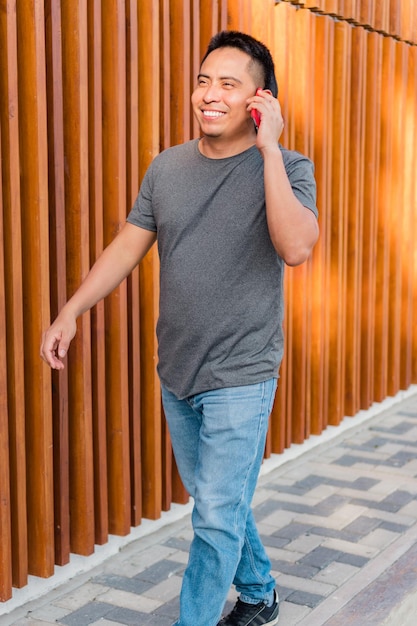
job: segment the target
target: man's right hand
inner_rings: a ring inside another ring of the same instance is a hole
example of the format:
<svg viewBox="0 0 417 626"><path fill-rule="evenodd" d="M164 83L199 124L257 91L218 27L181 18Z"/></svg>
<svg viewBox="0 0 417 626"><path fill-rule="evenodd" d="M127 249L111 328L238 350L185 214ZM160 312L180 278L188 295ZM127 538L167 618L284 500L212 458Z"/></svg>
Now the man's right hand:
<svg viewBox="0 0 417 626"><path fill-rule="evenodd" d="M76 317L70 314L66 314L63 310L48 330L43 333L40 354L41 358L53 369L60 370L64 368L63 360L67 353L71 341L76 333Z"/></svg>

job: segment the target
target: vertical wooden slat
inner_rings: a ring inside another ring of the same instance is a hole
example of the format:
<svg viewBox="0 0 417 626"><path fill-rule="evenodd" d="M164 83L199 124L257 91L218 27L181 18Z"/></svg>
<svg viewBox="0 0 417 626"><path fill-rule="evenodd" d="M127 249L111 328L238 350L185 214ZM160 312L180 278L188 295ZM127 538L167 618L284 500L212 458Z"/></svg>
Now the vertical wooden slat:
<svg viewBox="0 0 417 626"><path fill-rule="evenodd" d="M291 364L292 354L289 348L288 338L291 330L288 319L288 303L290 295L286 290L284 325L284 358L280 369L277 393L271 416L271 451L278 453L291 444L291 395L287 393L290 388L290 380L292 369ZM279 92L279 98L284 119L288 123L289 103L289 57L286 53L292 39L292 27L294 23L291 17L295 8L285 2L276 6L274 18L274 43L273 48ZM287 147L289 142L289 124L286 122L280 142ZM287 285L287 277L285 276L285 285Z"/></svg>
<svg viewBox="0 0 417 626"><path fill-rule="evenodd" d="M0 14L0 38L3 43L0 58L0 91L2 95L0 99L1 132L3 189L4 279L7 332L6 336L7 382L9 430L10 482L12 545L13 584L20 588L27 583L28 567L27 538L26 468L25 433L24 372L21 367L21 339L23 335L21 215L20 176L19 127L17 53L17 29L15 4L2 0Z"/></svg>
<svg viewBox="0 0 417 626"><path fill-rule="evenodd" d="M293 376L291 382L291 387L288 391L292 396L292 409L291 413L292 427L292 442L301 443L310 433L309 412L309 405L307 405L307 391L309 376L309 366L307 356L311 350L311 338L309 320L310 302L308 298L309 282L309 262L295 268L287 268L288 279L289 311L288 323L291 331L289 338L291 346ZM307 11L292 11L294 22L294 35L293 42L294 48L300 51L300 55L290 55L289 74L290 78L289 89L289 108L291 115L289 122L292 127L290 131L291 138L289 147L312 157L309 142L309 137L314 111L314 104L310 80L313 73L310 60L315 58L306 52L314 48L314 40L310 21L311 13Z"/></svg>
<svg viewBox="0 0 417 626"><path fill-rule="evenodd" d="M48 0L45 4L47 73L48 140L49 200L50 230L50 271L51 293L51 318L54 319L66 301L66 254L64 162L64 133L62 80L62 42L61 38L62 28L60 2L52 2ZM62 566L69 561L70 549L69 504L69 452L68 429L68 381L67 369L52 373L53 428L54 494L55 562Z"/></svg>
<svg viewBox="0 0 417 626"><path fill-rule="evenodd" d="M156 371L157 349L155 326L158 315L159 287L159 261L155 245L145 258L140 267L140 312L141 334L140 340L141 392L142 495L143 516L156 519L160 514L162 505L162 460L161 403L159 383ZM160 139L159 130L160 76L152 70L160 64L158 2L154 0L150 3L144 0L139 3L139 99L140 103L139 171L141 180L152 159L158 152ZM163 55L164 63L169 60Z"/></svg>
<svg viewBox="0 0 417 626"><path fill-rule="evenodd" d="M67 295L71 296L88 272L90 264L89 253L89 231L88 130L87 25L87 12L85 3L80 1L61 0L61 19L65 27L62 33L64 122L66 231L67 239ZM94 549L94 504L92 440L90 316L86 314L79 318L77 334L72 343L68 356L70 471L70 531L72 552L89 555Z"/></svg>
<svg viewBox="0 0 417 626"><path fill-rule="evenodd" d="M415 140L416 136L416 105L414 98L417 93L417 77L416 56L407 44L406 48L408 62L407 75L408 81L405 89L404 116L404 121L406 132L404 136L404 169L403 173L404 187L404 196L402 218L402 259L401 268L402 278L401 282L402 292L401 299L402 303L401 320L401 350L400 383L401 389L407 389L412 382L412 358L413 312L412 308L413 302L413 281L415 280L412 261L416 245L415 232L416 206L415 189L417 148Z"/></svg>
<svg viewBox="0 0 417 626"><path fill-rule="evenodd" d="M123 0L108 0L103 5L102 14L103 72L102 86L103 90L103 177L106 187L103 197L104 225L103 233L105 246L113 239L126 218L126 60L125 9ZM128 355L127 338L127 285L125 280L105 301L106 345L106 387L109 506L109 530L113 533L126 535L129 531L131 518L129 440L129 408L127 359Z"/></svg>
<svg viewBox="0 0 417 626"><path fill-rule="evenodd" d="M0 356L0 602L6 601L12 597L12 547L11 522L10 477L9 437L7 391L7 364L5 350L2 350ZM7 334L5 310L5 295L4 286L5 282L4 267L4 244L3 221L2 180L0 175L0 339L2 346L6 346L6 338ZM1 133L1 124L0 127L0 174L2 168Z"/></svg>
<svg viewBox="0 0 417 626"><path fill-rule="evenodd" d="M50 576L54 570L53 468L52 447L52 424L50 371L39 358L39 339L49 320L48 193L45 46L44 13L42 3L17 3L18 42L19 110L20 114L21 204L23 228L22 237L24 328L23 338L25 349L24 367L25 377L26 437L30 443L27 447L27 487L29 571L35 575Z"/></svg>
<svg viewBox="0 0 417 626"><path fill-rule="evenodd" d="M380 150L380 110L382 37L376 33L369 33L367 39L367 47L366 108L365 151L364 224L362 244L363 253L362 294L361 355L361 408L366 409L371 405L373 399L374 363L374 326L376 283L375 267L377 234L376 217L377 211L376 202L378 179L378 161Z"/></svg>
<svg viewBox="0 0 417 626"><path fill-rule="evenodd" d="M355 415L360 407L360 391L361 369L360 363L361 311L362 300L361 296L363 217L364 166L365 115L365 100L364 96L366 52L366 32L361 28L354 28L352 34L352 64L355 70L352 74L350 94L350 132L348 165L349 171L349 204L347 220L347 279L346 288L349 296L346 300L346 359L345 382L345 415Z"/></svg>
<svg viewBox="0 0 417 626"><path fill-rule="evenodd" d="M170 40L171 76L171 145L175 145L181 143L190 139L190 87L188 79L191 67L190 48L190 24L188 10L188 4L189 0L170 0L171 29ZM182 46L178 46L177 41L181 41Z"/></svg>
<svg viewBox="0 0 417 626"><path fill-rule="evenodd" d="M393 396L398 392L400 385L401 331L401 284L402 280L401 269L402 232L400 216L403 214L404 186L403 176L405 167L404 158L405 127L404 120L405 106L405 89L407 78L407 45L397 41L395 48L394 106L391 130L393 134L392 175L390 223L390 273L389 277L390 291L389 301L388 360L388 393Z"/></svg>
<svg viewBox="0 0 417 626"><path fill-rule="evenodd" d="M380 0L375 3L374 28L379 31L388 32L389 28L389 4L390 0Z"/></svg>
<svg viewBox="0 0 417 626"><path fill-rule="evenodd" d="M389 282L389 250L390 238L389 227L391 211L392 151L393 136L391 131L393 115L395 52L395 41L391 38L384 38L382 44L382 79L381 108L380 151L378 167L379 171L377 197L377 208L378 212L377 225L376 258L376 279L374 337L374 400L381 402L387 394L389 301L390 297Z"/></svg>
<svg viewBox="0 0 417 626"><path fill-rule="evenodd" d="M330 300L330 318L331 322L329 344L329 423L338 425L344 413L345 371L346 280L346 239L347 233L346 162L348 151L348 104L349 64L351 28L347 23L340 22L335 24L335 48L334 71L333 104L334 110L332 136L332 165L330 174L332 178L332 212L330 228L330 279L327 293Z"/></svg>
<svg viewBox="0 0 417 626"><path fill-rule="evenodd" d="M412 320L412 336L410 341L412 353L412 371L411 375L413 384L417 383L417 286L417 246L413 246L413 252L410 261L410 267L413 274L413 285L412 308L413 313ZM413 241L417 241L417 177L413 176L414 185L412 193L413 221ZM410 50L410 54L412 55L412 62L415 69L417 66L417 47L413 46ZM417 143L417 125L414 119L414 147ZM415 101L415 95L411 102L412 106ZM417 12L416 14L416 23L417 21Z"/></svg>
<svg viewBox="0 0 417 626"><path fill-rule="evenodd" d="M331 143L332 115L331 100L332 102L331 82L333 57L331 53L333 47L331 19L317 14L316 19L315 73L314 92L314 135L316 139L314 146L315 175L317 184L317 203L319 214L320 238L314 249L312 259L313 283L311 312L312 322L311 380L310 406L311 418L311 430L313 434L320 434L327 424L328 420L327 410L328 406L328 377L326 351L326 330L330 324L326 320L328 308L322 296L326 291L326 271L330 264L326 262L328 229L328 215L331 209L330 196L330 179L327 174L329 165ZM322 72L316 69L322 67Z"/></svg>
<svg viewBox="0 0 417 626"><path fill-rule="evenodd" d="M88 34L88 77L89 147L88 163L89 171L89 205L90 265L92 265L101 253L104 246L103 215L102 108L102 65L101 4L100 0L95 0L87 4ZM106 395L102 390L106 388L105 319L104 301L100 301L92 310L91 314L92 408L94 486L94 508L95 540L96 544L104 544L108 537L108 499L107 456Z"/></svg>
<svg viewBox="0 0 417 626"><path fill-rule="evenodd" d="M130 436L130 467L131 489L131 526L136 526L140 523L142 514L142 474L141 470L140 423L140 335L139 302L139 268L135 268L128 280L129 350L129 414ZM139 186L139 113L138 74L138 21L137 4L134 0L130 0L126 5L126 22L127 26L126 51L127 66L126 71L127 86L126 91L127 97L126 108L127 114L126 131L127 166L126 197L127 211L131 208L138 192Z"/></svg>

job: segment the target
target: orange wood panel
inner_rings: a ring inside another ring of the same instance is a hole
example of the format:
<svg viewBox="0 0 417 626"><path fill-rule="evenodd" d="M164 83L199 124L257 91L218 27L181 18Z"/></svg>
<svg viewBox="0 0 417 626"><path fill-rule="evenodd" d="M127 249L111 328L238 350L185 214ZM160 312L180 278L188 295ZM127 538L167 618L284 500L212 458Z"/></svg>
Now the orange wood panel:
<svg viewBox="0 0 417 626"><path fill-rule="evenodd" d="M404 183L403 176L405 168L405 161L404 146L406 129L405 124L405 102L407 71L407 45L397 41L395 48L395 64L393 116L391 129L393 136L391 202L390 225L390 271L389 282L390 286L389 307L389 333L388 356L388 395L395 395L400 387L401 332L401 300L402 282L401 267L402 236L401 217L403 213L404 193Z"/></svg>
<svg viewBox="0 0 417 626"><path fill-rule="evenodd" d="M142 508L144 517L155 518L160 516L162 505L162 454L161 403L159 381L156 371L157 351L155 328L158 312L159 290L159 260L155 246L141 264L140 269L140 353L141 383L141 441L142 475ZM151 4L145 0L141 0L139 7L139 96L140 108L139 131L139 172L141 180L152 159L158 152L160 143L159 108L154 103L163 102L164 115L168 114L168 100L162 99L163 89L170 89L170 82L164 82L170 69L170 55L161 48L159 42L158 2L154 0ZM161 46L169 45L171 34L168 30L169 24L166 20L168 16L162 16L164 40ZM170 145L170 138L164 132L161 138L163 147ZM160 77L152 69L160 66L160 58L163 64L160 88ZM173 80L179 81L179 76L173 76ZM164 3L165 9L170 8Z"/></svg>
<svg viewBox="0 0 417 626"><path fill-rule="evenodd" d="M127 284L124 280L105 300L106 347L106 386L108 473L109 532L119 534L127 534L130 528L131 518L131 502L129 424L127 302ZM105 246L111 241L125 220L126 214L126 42L125 5L122 0L108 0L102 12L103 74L103 179L106 183L103 198L104 226L103 232Z"/></svg>
<svg viewBox="0 0 417 626"><path fill-rule="evenodd" d="M252 4L250 0L236 0L238 1L229 0L228 5L228 17L227 28L233 30L239 30L245 32L250 32L251 28L252 8Z"/></svg>
<svg viewBox="0 0 417 626"><path fill-rule="evenodd" d="M171 131L170 108L170 84L171 79L170 66L170 23L169 0L161 0L161 6L159 20L160 24L159 31L159 61L160 81L159 98L160 120L160 128L159 132L160 138L160 150L165 149L171 145Z"/></svg>
<svg viewBox="0 0 417 626"><path fill-rule="evenodd" d="M390 0L389 15L389 33L391 36L398 37L400 36L401 24L401 4L396 0Z"/></svg>
<svg viewBox="0 0 417 626"><path fill-rule="evenodd" d="M140 301L141 323L141 381L142 449L143 477L142 481L143 503L143 516L154 519L160 515L162 504L162 461L161 457L162 445L161 418L161 403L159 383L156 371L157 344L155 330L155 319L157 318L159 297L158 260L156 245L146 255L140 266Z"/></svg>
<svg viewBox="0 0 417 626"><path fill-rule="evenodd" d="M88 97L87 12L85 3L66 0L61 3L62 23L66 25L62 32L63 76L65 171L65 188L67 252L67 295L71 296L88 272L90 264L89 252L88 127ZM77 334L68 353L70 472L70 485L71 551L82 554L90 554L94 548L94 508L91 385L90 314L79 317Z"/></svg>
<svg viewBox="0 0 417 626"><path fill-rule="evenodd" d="M417 75L416 56L411 47L406 45L407 61L408 66L404 108L404 120L406 131L404 137L404 195L402 219L402 250L401 269L402 277L401 281L402 293L401 298L402 302L401 321L401 350L400 385L401 389L407 389L412 382L413 314L413 283L415 279L412 264L413 255L416 248L415 230L416 208L415 188L416 170L415 165L417 156L416 139L417 131L416 104L414 98L417 93Z"/></svg>
<svg viewBox="0 0 417 626"><path fill-rule="evenodd" d="M327 272L330 265L327 261L328 215L331 209L330 196L330 180L328 174L331 144L332 114L332 81L333 45L332 30L333 21L326 16L316 15L316 36L313 54L315 58L314 89L314 125L313 130L315 139L313 159L317 186L317 203L319 214L320 238L313 251L312 260L312 303L311 307L312 325L311 369L311 390L309 399L311 418L311 433L318 435L328 423L328 379L326 330L329 326L328 315L328 298L322 296L327 293ZM323 67L323 71L316 70Z"/></svg>
<svg viewBox="0 0 417 626"><path fill-rule="evenodd" d="M374 327L376 286L376 269L375 265L377 236L377 209L376 202L378 179L378 163L380 151L380 108L381 86L382 50L382 37L376 33L369 33L367 45L366 105L365 150L364 209L364 225L362 243L363 252L362 291L361 359L361 408L366 409L372 404L374 391L373 387L374 377Z"/></svg>
<svg viewBox="0 0 417 626"><path fill-rule="evenodd" d="M392 153L393 139L392 130L394 90L395 42L392 38L384 38L382 44L382 87L381 98L381 126L378 186L377 193L377 206L378 214L377 223L376 268L375 319L374 323L375 329L374 337L375 341L374 350L374 400L381 402L387 396L388 342L389 297L389 253L390 235L388 226L390 222L391 210Z"/></svg>
<svg viewBox="0 0 417 626"><path fill-rule="evenodd" d="M273 16L275 9L275 0L252 0L251 5L251 15L252 17L250 25L250 31L253 36L261 41L269 47L270 43L274 39L273 34L274 23Z"/></svg>
<svg viewBox="0 0 417 626"><path fill-rule="evenodd" d="M346 22L335 23L334 42L335 57L334 61L333 110L334 108L332 135L332 165L330 173L332 180L332 213L330 223L330 272L328 288L328 295L330 299L329 360L329 423L334 425L339 423L344 414L345 386L345 364L346 354L345 349L346 315L347 213L347 156L349 149L349 114L348 99L350 76L351 31L352 27Z"/></svg>
<svg viewBox="0 0 417 626"><path fill-rule="evenodd" d="M30 573L40 576L50 576L54 570L54 534L52 426L50 372L39 357L39 339L49 320L48 191L45 48L44 14L42 5L25 3L17 5L18 62L20 126L21 205L23 229L22 238L24 329L23 341L25 348L24 368L25 374L26 436L30 444L26 449L27 469L28 555Z"/></svg>
<svg viewBox="0 0 417 626"><path fill-rule="evenodd" d="M88 45L88 96L89 126L88 130L89 201L90 208L89 217L90 265L92 265L101 253L104 246L103 221L103 172L102 149L103 140L102 133L102 46L101 19L102 3L98 0L87 3ZM108 483L107 450L106 395L102 390L106 388L105 311L104 301L100 301L91 311L91 356L92 366L91 377L94 483L94 507L95 543L102 544L106 542L108 537Z"/></svg>
<svg viewBox="0 0 417 626"><path fill-rule="evenodd" d="M190 26L188 7L189 0L170 0L170 57L171 79L171 145L179 144L190 139L191 135L190 129L191 111L190 99L191 93L189 79L191 69ZM182 45L178 46L179 40Z"/></svg>
<svg viewBox="0 0 417 626"><path fill-rule="evenodd" d="M202 21L200 13L200 4L199 0L192 0L191 31L191 53L190 51L191 63L189 80L190 88L190 97L196 85L196 78L199 72L202 56L201 52L200 29L200 25ZM193 113L192 106L190 106L190 127L190 138L192 139L200 136L200 129L196 119Z"/></svg>
<svg viewBox="0 0 417 626"><path fill-rule="evenodd" d="M415 2L411 4L410 0L406 0L401 3L401 11L399 20L400 24L399 26L401 39L408 42L412 41L413 17Z"/></svg>
<svg viewBox="0 0 417 626"><path fill-rule="evenodd" d="M364 213L363 208L364 180L365 118L365 70L367 57L366 52L366 33L363 28L359 27L352 30L352 65L355 69L352 73L350 93L350 131L348 165L349 189L349 203L347 221L347 280L346 287L348 295L346 302L346 359L345 382L345 414L350 416L356 414L360 407L360 392L361 370L360 362L361 332L361 304L362 266L363 262L362 249Z"/></svg>
<svg viewBox="0 0 417 626"><path fill-rule="evenodd" d="M61 35L62 29L60 5L49 0L45 4L48 129L48 174L49 184L50 246L51 319L55 318L66 301L66 256L64 158L64 133L62 79L62 46ZM69 561L70 549L69 505L69 452L68 429L68 383L67 368L59 372L52 372L53 431L54 493L55 562L62 566Z"/></svg>
<svg viewBox="0 0 417 626"><path fill-rule="evenodd" d="M373 27L374 23L374 0L359 0L359 22L362 26Z"/></svg>
<svg viewBox="0 0 417 626"><path fill-rule="evenodd" d="M339 12L345 19L355 21L353 22L358 22L359 18L359 6L360 0L344 0L343 5Z"/></svg>
<svg viewBox="0 0 417 626"><path fill-rule="evenodd" d="M310 277L310 263L305 263L295 268L287 268L289 286L292 282L290 289L289 311L291 330L290 340L293 372L291 388L287 392L292 394L292 440L297 443L301 442L310 434L310 407L307 402L310 380L310 362L307 358L311 351L311 323L310 312L311 302L309 297L311 284ZM315 49L314 29L310 11L293 11L294 27L289 63L289 92L290 102L289 107L292 126L290 148L312 157L310 143L310 130L312 126L314 111L313 89L312 78L314 74L312 63L314 56L308 52Z"/></svg>
<svg viewBox="0 0 417 626"><path fill-rule="evenodd" d="M291 387L290 382L292 371L291 363L292 357L289 338L291 331L288 314L289 306L288 302L291 297L287 276L284 276L285 307L284 324L284 358L280 369L277 393L271 416L271 432L270 439L271 451L277 453L281 452L291 444L291 402L292 398L288 391ZM292 39L294 22L292 15L296 9L288 3L280 3L275 7L274 22L274 37L271 49L274 59L279 91L279 98L285 123L284 130L279 142L288 147L289 142L289 61L288 50Z"/></svg>
<svg viewBox="0 0 417 626"><path fill-rule="evenodd" d="M7 384L7 366L6 353L3 349L0 358L0 601L5 601L11 598L12 594L12 546L11 523L10 480L9 455ZM0 341L5 347L7 333L5 312L4 267L4 243L3 220L2 185L0 176ZM1 131L0 134L0 172L2 163L1 152Z"/></svg>
<svg viewBox="0 0 417 626"><path fill-rule="evenodd" d="M130 429L130 465L131 487L131 523L133 527L140 524L142 516L142 472L140 431L141 427L140 394L140 327L139 304L139 268L137 267L128 280L129 349L129 407ZM139 79L139 22L137 2L131 0L126 5L127 35L126 45L127 49L127 159L127 211L131 208L137 195L139 187Z"/></svg>
<svg viewBox="0 0 417 626"><path fill-rule="evenodd" d="M321 4L322 6L322 10L327 13L333 15L338 15L339 8L339 4L338 0L322 0Z"/></svg>
<svg viewBox="0 0 417 626"><path fill-rule="evenodd" d="M218 32L218 0L208 0L205 2L199 2L199 25L200 47L200 57L203 55L211 37ZM231 3L229 10L229 27L233 29L234 17L234 11L237 11L237 3Z"/></svg>
<svg viewBox="0 0 417 626"><path fill-rule="evenodd" d="M9 426L10 485L12 532L13 584L19 588L27 583L28 568L27 539L26 466L24 380L24 372L21 366L21 339L23 335L21 215L20 178L19 121L17 70L17 36L16 13L11 4L2 0L0 14L0 37L3 44L0 59L0 100L1 142L3 159L2 174L4 253L4 279L7 332L6 336L7 382Z"/></svg>
<svg viewBox="0 0 417 626"><path fill-rule="evenodd" d="M389 30L389 12L390 0L379 0L375 2L374 29L387 33Z"/></svg>
<svg viewBox="0 0 417 626"><path fill-rule="evenodd" d="M417 286L417 247L414 245L412 256L410 260L410 266L413 272L413 298L412 309L413 313L412 324L412 337L409 339L412 347L412 381L415 385L417 382ZM412 193L413 221L414 242L417 240L417 177L413 176L414 185ZM417 47L413 46L410 50L410 55L413 57L412 62L416 68L417 62ZM417 126L414 122L414 144L417 145ZM415 95L412 100L415 102Z"/></svg>

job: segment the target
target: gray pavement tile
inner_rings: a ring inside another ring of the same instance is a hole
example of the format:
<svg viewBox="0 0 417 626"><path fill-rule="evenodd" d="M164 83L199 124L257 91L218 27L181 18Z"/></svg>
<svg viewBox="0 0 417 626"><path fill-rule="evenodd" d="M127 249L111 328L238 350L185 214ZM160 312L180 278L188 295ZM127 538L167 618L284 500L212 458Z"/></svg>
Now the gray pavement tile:
<svg viewBox="0 0 417 626"><path fill-rule="evenodd" d="M372 518L365 515L361 515L348 525L344 527L343 531L347 533L351 533L360 537L363 537L376 528L381 525L381 520L376 518Z"/></svg>
<svg viewBox="0 0 417 626"><path fill-rule="evenodd" d="M381 465L396 467L402 467L410 462L415 460L416 456L415 450L411 451L407 450L401 450L387 459L387 460L381 463Z"/></svg>
<svg viewBox="0 0 417 626"><path fill-rule="evenodd" d="M156 584L179 572L184 570L184 563L176 562L172 560L164 559L147 568L135 576L134 576L132 580L149 582L149 583Z"/></svg>
<svg viewBox="0 0 417 626"><path fill-rule="evenodd" d="M312 525L308 525L297 522L293 522L278 530L273 533L274 537L286 538L287 539L292 540L309 531Z"/></svg>
<svg viewBox="0 0 417 626"><path fill-rule="evenodd" d="M155 616L155 614L148 614L124 608L116 607L106 615L107 619L129 626L145 626L149 625L156 626L171 626L172 620L164 616Z"/></svg>
<svg viewBox="0 0 417 626"><path fill-rule="evenodd" d="M253 508L253 513L256 520L260 521L266 517L274 513L278 510L282 508L282 504L279 500L271 499L265 501L258 505Z"/></svg>
<svg viewBox="0 0 417 626"><path fill-rule="evenodd" d="M414 429L415 424L408 421L403 421L398 423L394 426L390 428L379 425L374 425L370 427L370 430L380 432L386 433L407 434L413 427ZM415 417L415 413L402 412L401 415L407 415L405 416Z"/></svg>
<svg viewBox="0 0 417 626"><path fill-rule="evenodd" d="M264 546L267 547L281 548L285 546L289 543L290 543L290 539L286 539L278 536L273 535L275 534L268 535L260 534L261 539Z"/></svg>
<svg viewBox="0 0 417 626"><path fill-rule="evenodd" d="M345 454L340 457L334 460L333 463L345 467L351 467L359 463L363 463L373 465L379 464L378 463L375 458L371 457L368 458L363 456L358 456Z"/></svg>
<svg viewBox="0 0 417 626"><path fill-rule="evenodd" d="M128 591L132 593L140 594L146 591L153 586L153 582L146 581L136 578L125 577L108 573L110 574L102 574L93 578L92 582L96 583L117 589Z"/></svg>
<svg viewBox="0 0 417 626"><path fill-rule="evenodd" d="M379 528L400 534L401 533L406 532L408 528L408 526L391 522L385 521L381 521Z"/></svg>
<svg viewBox="0 0 417 626"><path fill-rule="evenodd" d="M311 607L309 608L314 608L320 604L324 599L324 597L319 595L297 590L295 591L286 598L286 601L296 604Z"/></svg>
<svg viewBox="0 0 417 626"><path fill-rule="evenodd" d="M329 538L340 539L347 542L356 543L361 537L361 536L352 532L347 532L343 529L341 530L316 526L312 526L310 532L313 534Z"/></svg>
<svg viewBox="0 0 417 626"><path fill-rule="evenodd" d="M389 495L380 502L370 501L372 500L358 498L352 499L351 503L368 508L373 509L396 513L403 507L414 499L414 495L409 493L409 492L397 490Z"/></svg>
<svg viewBox="0 0 417 626"><path fill-rule="evenodd" d="M320 546L313 550L308 554L301 558L299 562L303 564L309 565L317 568L320 570L325 568L331 563L338 560L341 554L339 551L328 548Z"/></svg>
<svg viewBox="0 0 417 626"><path fill-rule="evenodd" d="M160 616L169 617L173 623L179 614L180 599L178 594L178 596L160 606L159 608L154 611L154 614Z"/></svg>
<svg viewBox="0 0 417 626"><path fill-rule="evenodd" d="M183 538L177 537L172 537L165 541L163 545L169 547L170 547L187 552L188 552L191 544L191 541Z"/></svg>
<svg viewBox="0 0 417 626"><path fill-rule="evenodd" d="M370 559L362 556L345 552L341 552L337 559L337 562L346 564L361 568L368 563Z"/></svg>
<svg viewBox="0 0 417 626"><path fill-rule="evenodd" d="M64 617L60 618L60 623L70 626L86 626L106 616L114 609L114 606L110 604L99 602L90 602L79 609L71 613Z"/></svg>
<svg viewBox="0 0 417 626"><path fill-rule="evenodd" d="M320 567L315 567L301 563L301 561L293 563L287 561L277 560L271 559L272 569L281 573L307 579L313 578L320 570Z"/></svg>

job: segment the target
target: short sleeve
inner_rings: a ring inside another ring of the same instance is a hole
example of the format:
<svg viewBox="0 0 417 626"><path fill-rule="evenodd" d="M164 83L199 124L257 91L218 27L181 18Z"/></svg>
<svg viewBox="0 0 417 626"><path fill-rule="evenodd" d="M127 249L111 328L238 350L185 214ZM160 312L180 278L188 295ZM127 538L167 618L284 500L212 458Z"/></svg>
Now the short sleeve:
<svg viewBox="0 0 417 626"><path fill-rule="evenodd" d="M139 193L133 206L127 218L127 222L151 231L156 232L157 228L154 216L152 202L153 176L153 168L151 164L146 172L141 185Z"/></svg>
<svg viewBox="0 0 417 626"><path fill-rule="evenodd" d="M299 153L292 151L288 151L284 149L283 152L285 168L294 194L297 198L305 207L309 209L318 217L318 212L316 204L316 183L314 175L314 165L312 161Z"/></svg>

